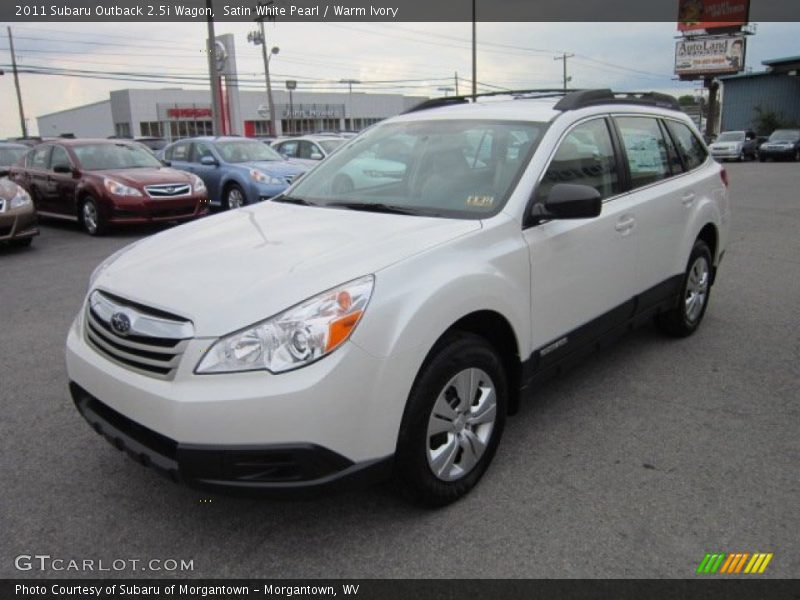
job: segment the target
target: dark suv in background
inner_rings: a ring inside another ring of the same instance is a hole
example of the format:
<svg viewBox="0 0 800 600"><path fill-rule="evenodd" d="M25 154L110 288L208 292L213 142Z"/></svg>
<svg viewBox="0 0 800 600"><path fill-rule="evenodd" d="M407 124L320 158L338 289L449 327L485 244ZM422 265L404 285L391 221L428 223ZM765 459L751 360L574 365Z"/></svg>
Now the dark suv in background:
<svg viewBox="0 0 800 600"><path fill-rule="evenodd" d="M768 159L779 160L791 160L800 161L800 129L778 129L771 134L767 141L762 144L759 149L759 159L763 162Z"/></svg>
<svg viewBox="0 0 800 600"><path fill-rule="evenodd" d="M80 139L39 144L30 150L23 160L11 169L10 178L29 192L40 215L75 220L91 235L101 235L110 225L126 225L165 221L179 221L193 219L208 212L208 196L202 180L194 175L167 167L142 145L133 141Z"/></svg>

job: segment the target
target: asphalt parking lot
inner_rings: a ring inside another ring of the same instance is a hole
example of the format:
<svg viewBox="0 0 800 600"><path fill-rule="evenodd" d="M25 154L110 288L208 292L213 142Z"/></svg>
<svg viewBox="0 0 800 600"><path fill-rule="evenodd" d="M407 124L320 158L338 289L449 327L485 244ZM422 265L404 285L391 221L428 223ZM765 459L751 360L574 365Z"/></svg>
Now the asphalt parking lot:
<svg viewBox="0 0 800 600"><path fill-rule="evenodd" d="M116 575L112 573L19 572L13 565L17 554L46 554L67 559L193 559L192 577L675 577L691 577L706 552L773 552L765 577L800 577L800 501L800 167L797 163L729 164L734 212L732 236L703 326L693 338L677 341L661 337L652 326L640 329L534 393L510 422L492 468L472 494L449 508L431 511L408 505L387 486L309 501L291 502L211 496L173 484L116 451L86 425L69 400L63 354L65 334L83 298L91 271L106 255L153 230L120 232L94 240L68 224L47 222L30 249L0 249L0 577ZM168 576L172 573L123 571L124 576Z"/></svg>

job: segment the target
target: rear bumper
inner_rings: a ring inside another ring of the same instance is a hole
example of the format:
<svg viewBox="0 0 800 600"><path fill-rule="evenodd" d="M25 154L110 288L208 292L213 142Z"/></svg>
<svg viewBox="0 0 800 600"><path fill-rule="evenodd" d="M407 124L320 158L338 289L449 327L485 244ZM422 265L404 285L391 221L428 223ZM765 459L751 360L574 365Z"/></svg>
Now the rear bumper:
<svg viewBox="0 0 800 600"><path fill-rule="evenodd" d="M90 425L113 445L140 463L175 481L206 490L257 494L275 496L305 496L338 490L365 486L388 477L392 470L393 457L355 463L331 450L312 444L286 444L233 446L182 444L137 423L101 402L75 383L70 382L70 392L78 410Z"/></svg>

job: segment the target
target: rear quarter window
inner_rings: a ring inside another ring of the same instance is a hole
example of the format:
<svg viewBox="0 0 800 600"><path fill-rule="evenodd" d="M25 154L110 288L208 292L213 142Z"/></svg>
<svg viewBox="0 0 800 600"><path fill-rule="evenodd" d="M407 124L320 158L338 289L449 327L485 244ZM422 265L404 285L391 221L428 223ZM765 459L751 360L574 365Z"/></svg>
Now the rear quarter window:
<svg viewBox="0 0 800 600"><path fill-rule="evenodd" d="M668 120L667 126L676 144L678 151L682 158L687 170L691 170L703 164L706 160L708 155L702 143L688 126L682 123L676 121Z"/></svg>

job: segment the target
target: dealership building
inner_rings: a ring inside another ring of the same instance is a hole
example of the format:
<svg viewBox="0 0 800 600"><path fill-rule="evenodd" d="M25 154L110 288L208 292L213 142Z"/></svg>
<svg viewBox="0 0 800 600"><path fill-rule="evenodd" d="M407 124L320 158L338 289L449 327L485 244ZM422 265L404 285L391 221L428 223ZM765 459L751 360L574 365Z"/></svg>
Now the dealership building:
<svg viewBox="0 0 800 600"><path fill-rule="evenodd" d="M107 100L44 115L37 117L39 136L52 136L72 134L78 137L106 137L114 135L127 137L152 136L174 139L212 133L212 117L210 92L202 90L164 89L126 89L111 92ZM347 93L325 93L273 90L278 135L338 130L358 130L404 111L428 98L395 94ZM269 132L269 107L265 92L239 91L235 102L225 103L223 109L227 133L250 136L265 135Z"/></svg>
<svg viewBox="0 0 800 600"><path fill-rule="evenodd" d="M763 61L766 71L720 77L723 89L721 121L721 131L736 130L745 130L753 128L759 113L774 113L782 122L800 124L800 56Z"/></svg>

